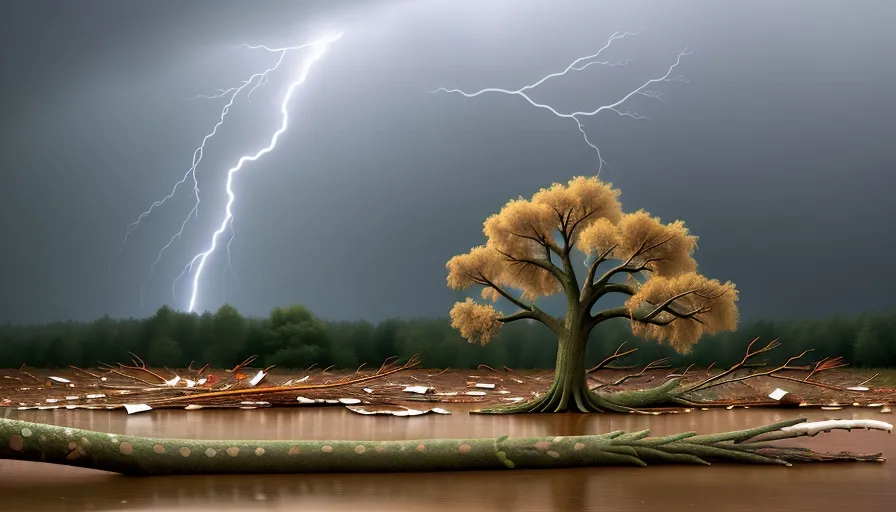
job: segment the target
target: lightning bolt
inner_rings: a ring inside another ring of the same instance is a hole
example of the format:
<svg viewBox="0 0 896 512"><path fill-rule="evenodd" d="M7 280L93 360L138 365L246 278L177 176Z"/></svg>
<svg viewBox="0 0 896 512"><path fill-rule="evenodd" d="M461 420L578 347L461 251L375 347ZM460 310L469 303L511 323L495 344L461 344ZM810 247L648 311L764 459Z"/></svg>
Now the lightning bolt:
<svg viewBox="0 0 896 512"><path fill-rule="evenodd" d="M303 66L298 79L291 83L281 106L283 121L280 129L274 134L269 146L252 156L241 158L237 166L228 171L226 190L229 199L225 209L225 217L220 229L213 234L211 249L196 255L171 284L175 302L174 285L198 260L200 264L194 279L189 312L194 310L199 280L205 261L215 250L218 236L228 227L232 228L233 215L231 209L235 196L232 190L232 176L241 169L244 163L255 160L273 149L279 137L287 127L288 116L286 106L295 88L305 81L312 65L322 57L328 45L341 37L341 33L295 46L273 48L263 45L239 45L239 47L278 53L279 57L274 65L260 73L255 73L235 87L217 90L214 94L198 95L187 99L215 99L226 98L227 102L221 110L218 121L193 152L192 164L180 180L175 183L169 194L154 202L128 226L120 247L112 262L119 257L129 238L139 227L141 222L156 209L161 207L175 196L179 187L192 179L194 201L193 206L182 222L179 229L160 250L150 269L148 277L141 286L140 293L141 309L143 305L144 288L152 278L155 268L162 258L165 252L174 242L182 237L185 228L191 218L197 218L200 203L199 184L196 174L197 169L203 158L206 145L217 133L238 96L248 88L247 101L251 102L251 95L259 87L266 83L270 74L279 68L288 52L308 48L314 48L313 56ZM228 260L228 268L233 269L230 265L230 246L233 236L227 244Z"/></svg>
<svg viewBox="0 0 896 512"><path fill-rule="evenodd" d="M232 187L234 175L241 170L246 163L253 162L270 152L274 150L281 135L288 129L289 123L288 105L296 88L305 82L313 65L323 57L330 44L342 37L341 32L337 34L314 41L306 45L312 48L312 54L304 63L297 78L290 83L280 107L282 121L280 127L274 132L268 145L254 154L240 157L236 165L227 171L226 190L228 198L225 208L224 217L218 228L211 236L210 244L208 249L195 255L176 278L175 282L189 271L195 270L193 275L191 296L187 312L194 312L198 298L201 276L208 258L217 248L219 236L223 234L232 223L233 219L232 206L236 197ZM282 61L282 57L290 48L271 48L264 46L247 46L253 49L261 49L281 53L281 58L277 65ZM245 87L251 79L240 87Z"/></svg>
<svg viewBox="0 0 896 512"><path fill-rule="evenodd" d="M535 82L515 90L496 88L486 88L470 93L457 89L438 88L430 93L442 92L459 94L468 98L472 98L488 93L495 93L520 97L534 107L547 110L557 117L571 119L575 122L587 145L594 149L599 161L597 176L606 163L601 154L600 148L590 140L580 118L591 117L605 111L613 112L620 116L641 120L651 119L633 112L620 110L619 107L633 96L639 95L654 99L661 99L662 93L646 89L652 84L671 81L686 81L678 77L671 77L672 73L680 63L682 58L691 54L686 48L678 56L676 60L668 69L664 75L647 81L639 87L629 92L615 102L602 106L590 111L579 111L571 113L561 113L549 105L534 101L526 92L536 88L550 79L564 76L573 71L581 71L593 65L616 66L624 66L628 64L629 60L616 62L592 60L597 58L617 40L625 37L638 35L643 29L636 32L615 32L609 39L606 44L595 53L575 60L562 71L549 74Z"/></svg>

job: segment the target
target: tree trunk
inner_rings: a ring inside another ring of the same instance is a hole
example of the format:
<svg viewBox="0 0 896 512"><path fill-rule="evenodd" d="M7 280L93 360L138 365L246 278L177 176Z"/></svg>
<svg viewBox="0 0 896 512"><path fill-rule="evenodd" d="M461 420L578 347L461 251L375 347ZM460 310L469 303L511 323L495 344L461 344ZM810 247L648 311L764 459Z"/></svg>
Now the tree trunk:
<svg viewBox="0 0 896 512"><path fill-rule="evenodd" d="M559 338L554 377L552 384L545 396L545 402L541 412L590 412L595 410L590 404L589 396L590 392L587 387L585 369L585 355L587 343L587 334L583 334L575 330Z"/></svg>
<svg viewBox="0 0 896 512"><path fill-rule="evenodd" d="M575 322L568 322L566 330L559 338L554 377L551 385L546 393L532 400L516 404L485 408L475 412L487 414L503 413L602 412L632 412L639 408L675 405L679 403L675 394L679 384L678 379L671 379L656 387L640 390L628 390L611 393L600 393L590 390L586 379L585 356L589 333L584 329L579 328Z"/></svg>
<svg viewBox="0 0 896 512"><path fill-rule="evenodd" d="M480 413L523 413L546 412L599 412L606 409L615 410L619 409L608 403L601 407L602 400L587 387L585 365L585 353L589 334L574 321L568 321L566 330L559 338L553 381L547 392L534 400L518 404L482 409Z"/></svg>

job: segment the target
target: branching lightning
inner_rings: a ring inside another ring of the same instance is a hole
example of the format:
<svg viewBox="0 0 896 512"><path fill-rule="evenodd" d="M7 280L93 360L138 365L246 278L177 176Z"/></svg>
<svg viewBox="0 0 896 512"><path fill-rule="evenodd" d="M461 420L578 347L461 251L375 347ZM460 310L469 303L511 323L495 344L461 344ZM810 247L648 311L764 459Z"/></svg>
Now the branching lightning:
<svg viewBox="0 0 896 512"><path fill-rule="evenodd" d="M629 36L637 36L642 30L635 32L614 33L603 47L594 54L576 59L562 71L549 74L535 82L515 90L496 88L486 88L470 93L457 89L439 88L430 92L435 93L439 92L454 93L470 98L476 97L488 93L496 93L521 97L531 105L535 107L547 110L558 117L571 119L575 122L585 141L597 154L599 162L597 176L602 169L606 162L601 155L600 149L595 143L591 142L580 118L594 116L605 111L613 112L620 116L643 120L650 120L646 117L633 112L620 110L619 107L633 96L639 95L654 99L661 99L662 93L646 89L652 84L673 81L686 81L678 77L671 77L672 73L680 63L683 57L691 54L686 48L678 56L676 60L668 69L664 75L651 79L614 102L589 111L579 111L571 113L561 113L549 105L534 101L526 92L536 88L550 79L563 76L573 71L581 71L593 65L618 66L624 66L628 64L629 60L616 62L592 60L597 58L612 45L613 41Z"/></svg>
<svg viewBox="0 0 896 512"><path fill-rule="evenodd" d="M251 102L251 94L259 87L267 82L269 75L280 67L287 53L294 50L310 48L312 53L304 62L297 77L289 85L280 108L282 122L278 130L274 132L268 146L251 155L242 156L235 166L228 170L225 190L228 198L225 208L224 217L219 227L211 236L210 245L208 249L194 256L172 283L172 293L177 280L195 268L188 312L194 311L198 298L201 278L207 259L217 250L219 236L230 227L232 232L233 211L232 206L236 196L233 190L233 176L243 168L244 164L255 161L275 148L278 140L288 127L289 116L287 108L295 89L305 82L313 65L322 58L331 43L339 39L342 34L338 33L298 46L274 48L263 45L239 45L244 48L279 53L279 58L273 66L260 73L254 74L238 86L225 89L218 89L214 94L194 96L188 99L211 99L228 98L227 102L222 109L218 121L194 151L192 165L174 186L169 194L155 202L134 221L129 225L116 258L120 255L130 235L137 230L142 220L175 196L178 188L189 180L193 182L193 207L182 222L180 228L160 250L150 269L149 275L141 287L141 308L143 303L143 290L152 277L155 268L165 252L174 242L182 237L185 228L191 217L197 218L200 203L199 186L196 171L203 157L206 144L218 131L223 124L226 116L237 97L248 88L247 101ZM230 247L233 237L227 243L228 265L230 269Z"/></svg>

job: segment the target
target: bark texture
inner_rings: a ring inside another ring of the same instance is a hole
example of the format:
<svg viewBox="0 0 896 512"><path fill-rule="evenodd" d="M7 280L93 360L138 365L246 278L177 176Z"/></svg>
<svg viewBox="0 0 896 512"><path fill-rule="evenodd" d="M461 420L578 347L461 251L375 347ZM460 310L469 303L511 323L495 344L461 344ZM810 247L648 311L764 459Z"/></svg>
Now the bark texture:
<svg viewBox="0 0 896 512"><path fill-rule="evenodd" d="M811 428L794 430L793 426L806 421L798 419L747 430L705 435L690 432L662 437L649 437L649 430L629 433L618 431L600 435L532 438L442 439L396 441L273 441L164 439L121 435L0 418L0 458L84 467L130 475L362 472L407 472L598 466L644 466L650 463L708 464L713 461L789 465L793 462L845 461L883 461L881 454L819 454L803 448L773 446L765 442L818 433ZM824 428L857 428L854 422L847 421ZM892 425L879 423L868 428L892 429Z"/></svg>

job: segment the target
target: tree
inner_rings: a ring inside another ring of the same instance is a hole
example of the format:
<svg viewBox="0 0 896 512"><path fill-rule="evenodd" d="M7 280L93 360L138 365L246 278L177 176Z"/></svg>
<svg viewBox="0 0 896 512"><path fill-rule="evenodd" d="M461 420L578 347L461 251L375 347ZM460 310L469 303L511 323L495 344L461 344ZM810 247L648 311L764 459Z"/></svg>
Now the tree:
<svg viewBox="0 0 896 512"><path fill-rule="evenodd" d="M293 305L286 308L274 308L270 314L268 337L269 356L269 363L284 367L293 368L306 367L316 363L325 367L329 365L329 339L324 325L313 313L303 306Z"/></svg>
<svg viewBox="0 0 896 512"><path fill-rule="evenodd" d="M212 332L213 338L206 347L207 355L207 360L219 366L232 365L240 356L244 346L247 325L246 321L236 308L228 304L224 304L214 313Z"/></svg>
<svg viewBox="0 0 896 512"><path fill-rule="evenodd" d="M482 298L494 302L503 297L520 310L507 316L470 298L455 304L450 313L452 324L469 342L488 343L505 323L532 319L549 327L559 339L553 383L547 393L531 401L485 412L623 411L646 402L660 400L665 393L679 384L675 379L658 388L619 396L591 391L586 384L585 355L590 332L601 323L614 318L629 318L634 335L667 343L680 353L685 353L704 335L737 328L737 290L732 282L721 283L698 274L692 254L698 238L689 234L682 221L665 224L643 210L624 215L618 200L619 192L596 178L575 177L566 184L556 184L533 195L531 199L512 200L483 223L488 242L448 261L448 285L456 290L482 285ZM564 293L567 305L563 317L553 316L535 305L535 298ZM573 252L576 248L590 257L581 287L573 263ZM625 305L594 311L598 300L611 295L627 297ZM607 262L613 265L600 274L599 267ZM522 293L520 299L510 292L515 289Z"/></svg>

